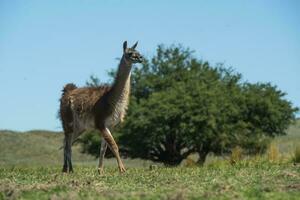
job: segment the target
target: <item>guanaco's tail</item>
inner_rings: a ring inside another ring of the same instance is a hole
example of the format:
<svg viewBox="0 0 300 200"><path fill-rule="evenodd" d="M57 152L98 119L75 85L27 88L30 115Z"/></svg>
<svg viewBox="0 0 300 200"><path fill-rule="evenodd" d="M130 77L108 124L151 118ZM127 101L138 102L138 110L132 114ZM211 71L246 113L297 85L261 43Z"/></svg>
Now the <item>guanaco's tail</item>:
<svg viewBox="0 0 300 200"><path fill-rule="evenodd" d="M63 115L70 115L70 110L69 106L68 97L67 93L68 93L73 90L77 88L77 86L76 85L72 83L67 83L62 90L62 95L60 101L60 108L58 112L58 116L62 122L62 123L64 127L66 123L67 124L68 123L64 121ZM64 145L59 148L59 150L63 148L65 146L65 142L64 140Z"/></svg>

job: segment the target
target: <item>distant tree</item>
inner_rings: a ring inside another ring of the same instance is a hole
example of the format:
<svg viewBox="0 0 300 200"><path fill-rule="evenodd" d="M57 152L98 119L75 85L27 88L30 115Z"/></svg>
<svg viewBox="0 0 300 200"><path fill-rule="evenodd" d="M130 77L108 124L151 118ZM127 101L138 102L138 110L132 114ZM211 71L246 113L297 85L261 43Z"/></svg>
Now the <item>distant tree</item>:
<svg viewBox="0 0 300 200"><path fill-rule="evenodd" d="M286 131L291 122L295 119L294 113L298 111L298 108L294 108L290 102L284 99L286 94L274 86L269 83L258 83L254 84L246 83L242 87L242 101L239 106L240 110L239 118L239 123L242 124L242 128L237 136L237 142L242 144L245 147L243 148L248 150L248 153L254 153L263 152L267 147L269 143L270 139L278 135L282 135L286 134Z"/></svg>
<svg viewBox="0 0 300 200"><path fill-rule="evenodd" d="M94 75L90 75L89 80L86 81L86 86L91 87L95 87L100 86L101 83L99 78Z"/></svg>

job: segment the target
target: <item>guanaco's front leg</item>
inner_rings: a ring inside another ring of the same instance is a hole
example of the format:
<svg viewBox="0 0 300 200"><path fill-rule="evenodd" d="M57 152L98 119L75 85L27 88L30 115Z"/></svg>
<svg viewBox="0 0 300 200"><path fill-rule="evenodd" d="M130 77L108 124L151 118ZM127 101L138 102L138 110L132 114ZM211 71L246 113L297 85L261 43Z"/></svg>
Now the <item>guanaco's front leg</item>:
<svg viewBox="0 0 300 200"><path fill-rule="evenodd" d="M108 128L104 128L100 130L103 138L104 138L108 145L112 151L117 160L118 166L120 173L122 173L126 171L126 170L121 159L119 154L119 150L118 146L115 141L113 137Z"/></svg>

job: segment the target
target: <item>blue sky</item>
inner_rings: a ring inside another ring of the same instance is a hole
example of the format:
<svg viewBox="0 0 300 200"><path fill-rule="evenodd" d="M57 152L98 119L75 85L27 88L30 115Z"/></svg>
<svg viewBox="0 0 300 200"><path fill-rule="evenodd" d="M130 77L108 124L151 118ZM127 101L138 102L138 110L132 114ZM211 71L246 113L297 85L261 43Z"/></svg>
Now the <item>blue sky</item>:
<svg viewBox="0 0 300 200"><path fill-rule="evenodd" d="M175 43L180 43L194 50L197 57L208 61L213 64L223 62L228 66L243 74L244 80L252 82L271 82L287 93L287 99L293 102L295 106L300 106L300 86L299 82L300 68L300 1L295 0L267 1L256 0L252 1L220 1L160 1L156 0L146 1L105 0L101 1L61 1L57 0L45 1L31 0L21 1L0 0L0 129L9 129L23 131L34 129L44 129L60 131L61 126L56 116L62 87L65 83L72 82L82 86L91 74L98 76L102 81L108 81L107 71L119 65L116 58L120 57L122 52L122 42L127 39L130 45L137 40L139 41L139 50L147 57L154 55L157 45L162 43L168 45Z"/></svg>

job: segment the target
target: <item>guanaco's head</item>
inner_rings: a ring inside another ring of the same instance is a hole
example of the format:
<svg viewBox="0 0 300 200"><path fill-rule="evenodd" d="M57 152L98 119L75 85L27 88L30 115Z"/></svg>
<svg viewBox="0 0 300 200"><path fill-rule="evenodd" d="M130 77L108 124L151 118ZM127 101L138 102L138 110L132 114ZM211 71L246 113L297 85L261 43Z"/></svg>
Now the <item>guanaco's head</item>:
<svg viewBox="0 0 300 200"><path fill-rule="evenodd" d="M123 50L124 56L126 60L131 62L134 63L142 63L143 61L144 60L142 55L136 50L135 49L137 46L138 42L135 43L132 47L128 48L127 46L127 42L126 40L123 44Z"/></svg>

